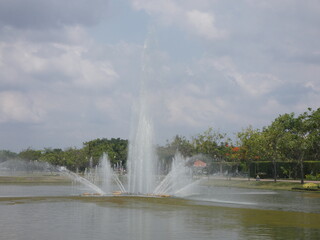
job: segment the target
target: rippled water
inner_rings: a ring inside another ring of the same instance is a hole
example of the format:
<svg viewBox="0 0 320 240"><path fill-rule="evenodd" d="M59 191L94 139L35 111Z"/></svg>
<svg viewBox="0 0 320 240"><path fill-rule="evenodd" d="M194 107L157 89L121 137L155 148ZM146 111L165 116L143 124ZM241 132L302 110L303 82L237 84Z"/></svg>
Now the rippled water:
<svg viewBox="0 0 320 240"><path fill-rule="evenodd" d="M79 186L65 185L0 185L0 222L1 230L0 239L53 239L156 239L245 239L320 239L320 195L307 193L263 191L258 190L200 187L195 194L188 199L170 198L122 197L84 197L78 195L87 190Z"/></svg>

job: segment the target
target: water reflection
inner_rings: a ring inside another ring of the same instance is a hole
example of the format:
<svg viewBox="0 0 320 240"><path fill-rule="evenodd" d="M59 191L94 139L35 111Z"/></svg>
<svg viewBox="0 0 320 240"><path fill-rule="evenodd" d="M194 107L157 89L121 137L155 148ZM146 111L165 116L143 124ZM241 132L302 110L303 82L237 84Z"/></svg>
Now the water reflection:
<svg viewBox="0 0 320 240"><path fill-rule="evenodd" d="M1 234L0 239L67 239L128 239L132 240L147 239L161 240L166 239L276 239L320 239L319 206L320 198L310 194L248 190L241 192L240 190L228 191L224 189L208 189L192 199L160 198L128 197L80 197L69 194L62 196L26 197L22 198L17 196L8 198L0 197L0 208L1 214L0 218ZM214 197L222 200L246 202L258 203L254 206L231 203L219 203L199 200L198 198L207 198ZM57 187L52 186L49 191L56 194L64 192L71 186ZM310 204L309 207L300 208L299 211L288 211L284 209L293 209L299 201L303 204ZM282 201L291 201L292 206L284 208ZM280 201L281 212L273 205ZM271 202L268 209L260 206L267 202ZM1 188L0 195L4 193L9 190ZM45 189L35 186L36 192ZM30 185L27 189L32 192L32 188ZM217 196L220 194L226 197Z"/></svg>
<svg viewBox="0 0 320 240"><path fill-rule="evenodd" d="M238 207L243 208L266 209L288 211L315 212L320 214L320 194L313 194L301 192L279 191L248 189L235 188L217 187L199 187L197 192L188 198L201 201L199 204L208 204L222 206Z"/></svg>

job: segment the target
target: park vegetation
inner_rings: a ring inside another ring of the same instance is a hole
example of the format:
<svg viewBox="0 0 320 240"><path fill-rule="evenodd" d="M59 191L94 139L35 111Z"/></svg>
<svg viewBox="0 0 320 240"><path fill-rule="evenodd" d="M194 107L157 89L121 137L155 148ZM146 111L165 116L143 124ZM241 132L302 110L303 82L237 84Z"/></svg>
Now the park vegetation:
<svg viewBox="0 0 320 240"><path fill-rule="evenodd" d="M176 135L162 146L157 146L158 159L164 165L170 165L174 155L178 151L184 156L191 159L188 163L192 165L192 161L201 160L207 164L205 174L224 174L230 176L247 176L248 178L257 176L273 178L275 182L280 178L300 179L303 184L305 179L320 180L320 107L316 111L308 107L307 111L297 116L293 113L280 115L267 126L260 129L255 129L250 126L236 133L234 141L225 134L211 128L189 139L183 136ZM47 148L40 150L29 148L17 153L6 150L0 150L0 162L15 158L31 161L43 161L55 165L64 166L73 171L83 171L91 165L97 165L101 156L104 152L108 154L112 166L126 166L128 147L128 140L117 138L104 138L84 142L82 148L69 148L65 149Z"/></svg>

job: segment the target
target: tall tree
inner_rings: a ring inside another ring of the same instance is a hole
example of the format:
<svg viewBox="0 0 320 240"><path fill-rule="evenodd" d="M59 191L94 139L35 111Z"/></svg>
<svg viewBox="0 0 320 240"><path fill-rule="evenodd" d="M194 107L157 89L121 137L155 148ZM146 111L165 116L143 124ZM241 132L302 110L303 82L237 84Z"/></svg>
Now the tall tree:
<svg viewBox="0 0 320 240"><path fill-rule="evenodd" d="M240 147L239 153L240 157L240 159L246 163L248 172L248 179L250 179L250 166L253 161L259 158L264 151L263 146L263 140L261 132L257 129L253 129L251 125L249 127L245 129L237 134L238 140L238 144Z"/></svg>
<svg viewBox="0 0 320 240"><path fill-rule="evenodd" d="M158 152L160 156L161 159L165 158L166 159L170 159L174 156L177 151L181 153L184 157L188 157L192 156L194 152L194 148L191 142L183 136L177 135L170 141L167 140L167 141L166 145L161 147L159 145L158 150Z"/></svg>
<svg viewBox="0 0 320 240"><path fill-rule="evenodd" d="M27 149L22 151L18 154L19 158L26 160L39 160L41 156L41 150L36 150L29 148Z"/></svg>
<svg viewBox="0 0 320 240"><path fill-rule="evenodd" d="M7 150L0 150L0 162L6 161L7 160L16 158L18 154L14 152Z"/></svg>
<svg viewBox="0 0 320 240"><path fill-rule="evenodd" d="M301 184L305 183L304 182L304 160L306 156L315 157L319 154L320 142L320 108L314 111L310 108L308 108L308 112L305 112L299 115L299 116L296 120L296 125L293 132L297 135L297 148L300 153L299 158L301 180Z"/></svg>
<svg viewBox="0 0 320 240"><path fill-rule="evenodd" d="M264 134L264 138L266 142L266 150L268 157L272 159L273 164L274 174L274 181L277 182L277 161L289 159L288 158L286 153L291 149L295 149L296 143L295 138L290 131L295 125L294 113L290 113L292 114L288 114L280 115L274 120L271 125L264 129L263 134Z"/></svg>
<svg viewBox="0 0 320 240"><path fill-rule="evenodd" d="M112 138L110 139L104 138L102 139L98 139L92 140L88 142L83 143L84 147L83 148L86 154L88 159L93 158L93 163L94 165L98 164L99 160L103 153L107 153L112 164L113 163L114 164L121 161L124 165L125 164L127 159L128 145L128 140L126 140L118 138Z"/></svg>
<svg viewBox="0 0 320 240"><path fill-rule="evenodd" d="M307 155L311 156L310 155L310 150L318 146L317 141L319 138L319 116L317 111L312 112L309 108L309 112L305 112L301 114L297 117L295 117L294 113L286 114L281 115L273 121L271 125L266 129L266 135L270 152L273 156L273 162L277 159L295 161L300 167L300 171L301 183L304 184L304 160Z"/></svg>
<svg viewBox="0 0 320 240"><path fill-rule="evenodd" d="M228 146L227 148L228 142L232 141L226 137L228 136L224 133L220 133L219 131L215 131L210 127L205 131L201 134L196 135L198 136L193 137L193 144L197 153L200 153L205 154L212 158L216 158L223 159L225 160L226 156L226 152L229 151Z"/></svg>
<svg viewBox="0 0 320 240"><path fill-rule="evenodd" d="M320 159L320 107L316 110L312 110L311 108L307 108L309 112L307 112L302 115L306 115L305 126L308 132L309 147L308 156L307 154L308 159L316 160Z"/></svg>
<svg viewBox="0 0 320 240"><path fill-rule="evenodd" d="M228 145L231 141L226 134L218 131L214 131L214 129L210 127L205 131L203 133L199 134L194 137L192 142L195 149L195 153L205 155L208 166L209 172L213 171L216 162L220 162L220 172L222 172L223 166L229 160L230 148Z"/></svg>

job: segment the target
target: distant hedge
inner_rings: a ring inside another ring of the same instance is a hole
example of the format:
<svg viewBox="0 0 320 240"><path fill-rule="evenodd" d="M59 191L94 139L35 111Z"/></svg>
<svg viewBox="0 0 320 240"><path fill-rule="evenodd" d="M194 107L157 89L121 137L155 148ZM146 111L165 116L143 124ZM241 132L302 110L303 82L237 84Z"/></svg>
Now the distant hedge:
<svg viewBox="0 0 320 240"><path fill-rule="evenodd" d="M300 172L301 174L300 167L300 163L298 162L286 162L278 161L280 162L276 162L277 172L277 177L280 178L287 178L300 179ZM259 174L263 177L268 178L273 178L273 163L272 161L269 161L265 162L255 162L251 163L250 168L250 172L253 177ZM308 174L315 175L319 173L320 173L320 161L304 161L303 165L304 167L304 171L305 175L310 175Z"/></svg>
<svg viewBox="0 0 320 240"><path fill-rule="evenodd" d="M255 161L250 163L250 171L248 171L248 168L245 163L216 162L211 163L209 169L209 173L217 173L219 172L233 174L233 175L237 172L247 173L250 172L250 177L256 177L257 174L262 178L273 178L273 173L274 169L272 161ZM276 162L277 172L277 178L287 178L300 179L300 163L296 162L287 162L280 161ZM304 171L305 175L315 175L320 174L320 161L304 161Z"/></svg>

